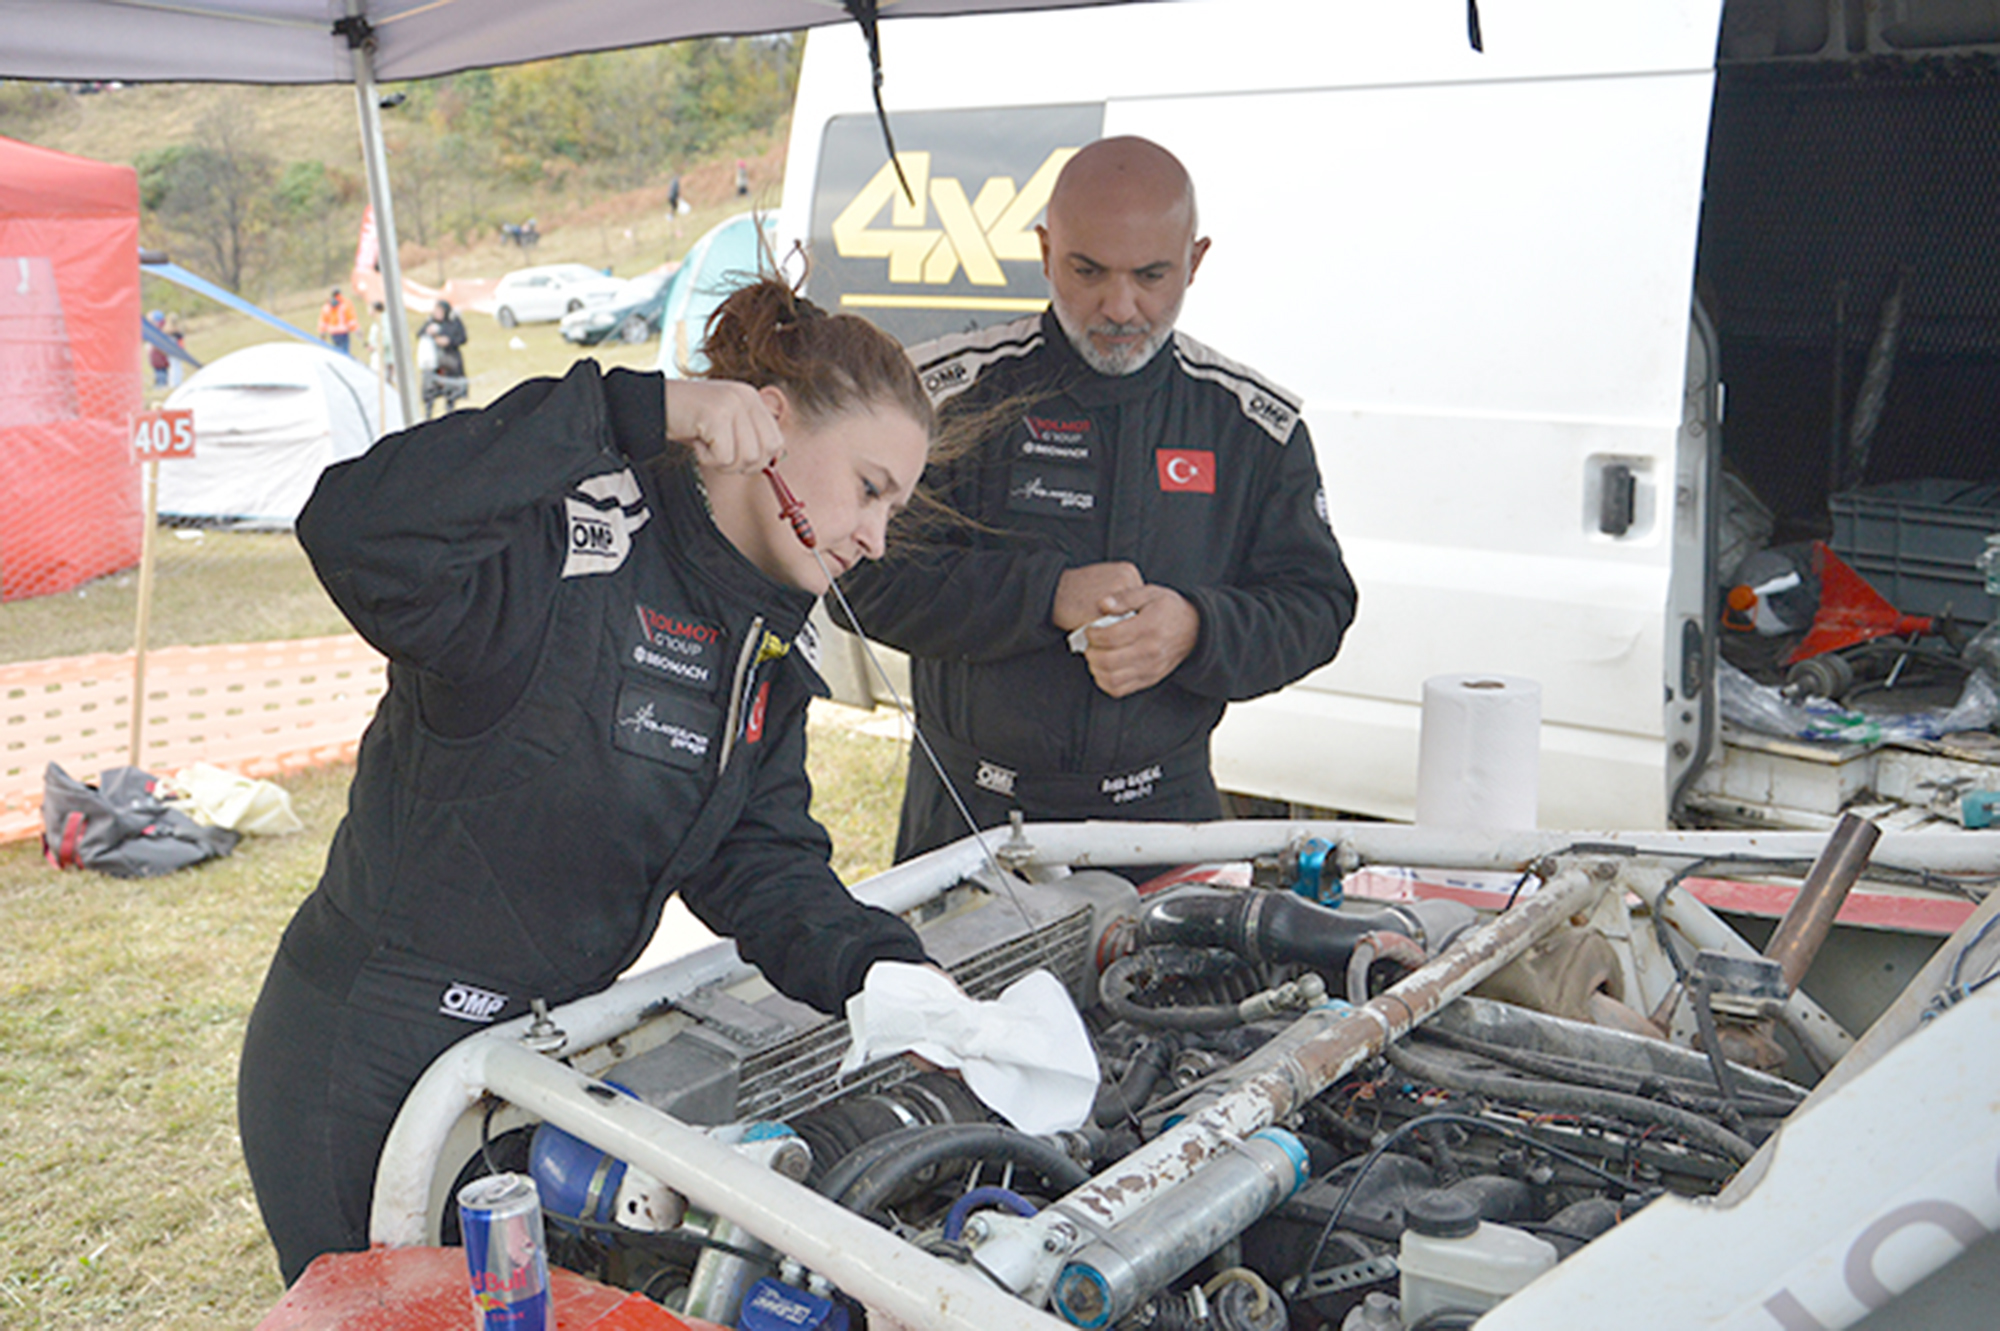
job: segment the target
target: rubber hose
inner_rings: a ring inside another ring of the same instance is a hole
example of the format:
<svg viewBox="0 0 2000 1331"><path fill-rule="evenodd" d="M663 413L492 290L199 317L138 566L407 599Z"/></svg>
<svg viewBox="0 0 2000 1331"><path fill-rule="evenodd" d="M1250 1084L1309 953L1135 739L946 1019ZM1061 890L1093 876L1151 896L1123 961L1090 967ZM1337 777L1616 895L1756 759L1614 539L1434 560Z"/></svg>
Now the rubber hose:
<svg viewBox="0 0 2000 1331"><path fill-rule="evenodd" d="M1139 1026L1192 1032L1213 1031L1241 1025L1244 1021L1239 1005L1234 1003L1199 1006L1146 1007L1139 1004L1132 997L1140 971L1160 965L1165 948L1155 947L1128 954L1112 963L1100 976L1099 996L1102 1006L1116 1018ZM1174 949L1192 954L1192 948Z"/></svg>
<svg viewBox="0 0 2000 1331"><path fill-rule="evenodd" d="M1133 1056L1124 1076L1116 1082L1107 1082L1101 1087L1093 1105L1092 1119L1098 1126L1108 1128L1137 1116L1160 1079L1166 1073L1179 1049L1179 1042L1170 1034L1149 1039Z"/></svg>
<svg viewBox="0 0 2000 1331"><path fill-rule="evenodd" d="M1033 1170L1061 1194L1087 1184L1091 1175L1059 1148L1043 1140L997 1124L954 1124L912 1130L905 1148L866 1167L839 1193L827 1193L849 1210L868 1216L924 1169L946 1160L975 1158L983 1162L1004 1161Z"/></svg>
<svg viewBox="0 0 2000 1331"><path fill-rule="evenodd" d="M1422 947L1406 935L1387 930L1375 930L1361 936L1356 942L1346 972L1347 996L1350 1003L1358 1007L1366 1004L1371 998L1368 988L1368 972L1376 960L1388 960L1399 964L1406 972L1420 968L1429 960Z"/></svg>
<svg viewBox="0 0 2000 1331"><path fill-rule="evenodd" d="M1739 1164L1749 1161L1756 1148L1746 1139L1697 1114L1637 1096L1543 1080L1533 1080L1460 1068L1411 1050L1406 1044L1390 1044L1384 1052L1391 1064L1407 1074L1441 1087L1552 1110L1622 1117L1661 1126Z"/></svg>
<svg viewBox="0 0 2000 1331"><path fill-rule="evenodd" d="M945 1240L955 1242L959 1240L966 1220L974 1209L990 1203L1002 1205L1018 1216L1033 1216L1038 1211L1035 1206L1010 1189L990 1185L973 1188L953 1203L943 1224L942 1235Z"/></svg>
<svg viewBox="0 0 2000 1331"><path fill-rule="evenodd" d="M1153 902L1141 915L1137 937L1142 944L1176 943L1191 946L1225 947L1257 962L1298 963L1332 976L1344 975L1356 941L1378 929L1413 937L1413 926L1391 909L1363 913L1327 908L1284 891L1179 890Z"/></svg>
<svg viewBox="0 0 2000 1331"><path fill-rule="evenodd" d="M1561 1257L1566 1258L1609 1231L1619 1223L1621 1212L1619 1204L1606 1198L1596 1197L1583 1199L1564 1208L1544 1223L1528 1227L1534 1233L1555 1245Z"/></svg>
<svg viewBox="0 0 2000 1331"><path fill-rule="evenodd" d="M960 1081L944 1072L921 1073L873 1093L838 1100L795 1117L790 1124L814 1154L808 1182L817 1188L829 1168L886 1134L913 1125L959 1122L974 1123L991 1121L990 1111Z"/></svg>
<svg viewBox="0 0 2000 1331"><path fill-rule="evenodd" d="M871 1138L834 1163L811 1186L835 1201L867 1167L906 1148L912 1140L940 1124L915 1124Z"/></svg>
<svg viewBox="0 0 2000 1331"><path fill-rule="evenodd" d="M1203 1288L1211 1294L1210 1321L1218 1331L1289 1331L1289 1312L1282 1299L1260 1279L1254 1285L1238 1282L1225 1283L1219 1290L1212 1289L1216 1281Z"/></svg>

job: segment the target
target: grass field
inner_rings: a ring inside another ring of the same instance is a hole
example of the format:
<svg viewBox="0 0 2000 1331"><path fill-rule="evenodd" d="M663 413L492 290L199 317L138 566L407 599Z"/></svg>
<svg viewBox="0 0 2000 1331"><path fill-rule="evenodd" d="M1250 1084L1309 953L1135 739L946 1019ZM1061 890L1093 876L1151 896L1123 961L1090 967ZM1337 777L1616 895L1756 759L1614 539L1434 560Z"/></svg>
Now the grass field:
<svg viewBox="0 0 2000 1331"><path fill-rule="evenodd" d="M0 1198L0 1327L31 1331L59 1328L240 1328L252 1326L283 1292L240 1158L233 1113L236 1060L246 1018L285 922L315 881L344 803L351 767L304 773L285 782L307 831L288 838L246 840L230 857L161 878L130 881L50 869L31 845L0 846ZM834 834L837 867L850 882L887 866L902 783L902 744L816 719L811 744L816 813Z"/></svg>
<svg viewBox="0 0 2000 1331"><path fill-rule="evenodd" d="M293 838L247 840L229 858L156 880L128 881L48 868L33 845L0 846L0 1194L13 1204L0 1209L0 1329L251 1327L283 1292L242 1165L235 1130L233 1081L244 1023L285 922L316 880L353 771L341 766L286 779L307 831ZM154 646L315 636L348 631L291 534L161 531L149 640ZM836 867L849 882L888 867L902 787L902 744L815 722L810 753L817 814L833 834ZM129 570L58 595L0 604L0 660L131 650L138 577ZM470 314L468 356L477 406L536 374L560 374L586 354L605 364L651 367L653 346L580 349L562 341L554 324L502 330L488 317Z"/></svg>

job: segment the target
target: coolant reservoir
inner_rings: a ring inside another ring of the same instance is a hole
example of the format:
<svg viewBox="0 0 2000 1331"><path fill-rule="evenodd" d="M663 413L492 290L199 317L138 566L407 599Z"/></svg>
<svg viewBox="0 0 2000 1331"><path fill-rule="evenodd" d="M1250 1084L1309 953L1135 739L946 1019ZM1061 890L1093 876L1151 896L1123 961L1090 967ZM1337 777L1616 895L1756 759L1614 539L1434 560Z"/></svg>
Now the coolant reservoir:
<svg viewBox="0 0 2000 1331"><path fill-rule="evenodd" d="M1436 1191L1411 1198L1398 1259L1401 1270L1401 1313L1405 1326L1416 1326L1440 1310L1481 1312L1493 1308L1557 1263L1557 1250L1545 1240L1510 1226L1480 1220L1472 1199Z"/></svg>

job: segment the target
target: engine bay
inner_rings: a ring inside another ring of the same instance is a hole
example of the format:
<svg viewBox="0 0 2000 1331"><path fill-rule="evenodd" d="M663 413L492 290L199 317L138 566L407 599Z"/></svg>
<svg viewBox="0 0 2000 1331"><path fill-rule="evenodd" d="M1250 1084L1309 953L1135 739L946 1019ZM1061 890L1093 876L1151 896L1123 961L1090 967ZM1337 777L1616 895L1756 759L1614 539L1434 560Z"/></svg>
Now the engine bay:
<svg viewBox="0 0 2000 1331"><path fill-rule="evenodd" d="M391 1147L377 1191L376 1238L454 1242L456 1187L488 1172L530 1173L540 1187L552 1263L649 1297L688 1319L732 1326L1045 1326L1436 1331L1465 1326L1665 1197L1708 1199L1724 1188L1798 1108L1852 1038L1675 882L1714 856L1586 846L1526 859L1498 913L1437 893L1391 901L1342 890L1366 857L1347 842L1293 835L1241 860L1142 879L1076 863L995 873L970 859L930 867L934 890L897 871L926 948L972 998L989 999L1038 969L1058 976L1082 1013L1102 1078L1087 1122L1037 1136L1007 1126L957 1076L893 1056L840 1075L848 1025L778 995L722 947L628 981L618 1017L560 1009L510 1037L570 1089L515 1088L492 1068L436 1119L435 1147ZM898 1307L870 1282L910 1289L888 1255L964 1282ZM695 1152L725 1152L663 1165L621 1140L657 1140L666 1125ZM893 1246L862 1254L819 1204L830 1202ZM799 1226L786 1241L763 1213Z"/></svg>

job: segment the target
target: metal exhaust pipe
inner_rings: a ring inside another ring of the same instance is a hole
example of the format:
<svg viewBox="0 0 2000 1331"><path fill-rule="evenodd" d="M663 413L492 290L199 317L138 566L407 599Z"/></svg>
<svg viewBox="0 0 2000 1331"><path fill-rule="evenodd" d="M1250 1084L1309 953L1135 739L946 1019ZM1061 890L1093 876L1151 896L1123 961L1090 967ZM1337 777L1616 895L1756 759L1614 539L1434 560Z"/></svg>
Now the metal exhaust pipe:
<svg viewBox="0 0 2000 1331"><path fill-rule="evenodd" d="M1762 953L1780 966L1786 991L1796 990L1826 938L1845 899L1866 868L1881 833L1878 825L1850 813L1844 813Z"/></svg>

